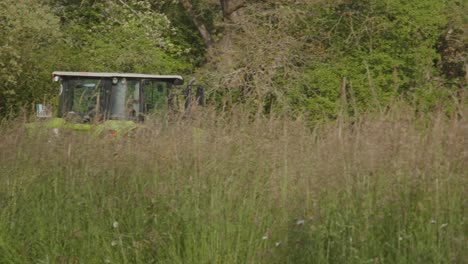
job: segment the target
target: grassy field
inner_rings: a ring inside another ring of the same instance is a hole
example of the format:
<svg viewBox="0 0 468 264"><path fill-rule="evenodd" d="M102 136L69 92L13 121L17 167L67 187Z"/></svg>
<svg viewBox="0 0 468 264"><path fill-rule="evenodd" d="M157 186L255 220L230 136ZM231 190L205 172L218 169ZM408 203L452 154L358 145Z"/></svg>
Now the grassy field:
<svg viewBox="0 0 468 264"><path fill-rule="evenodd" d="M274 117L253 119L241 114L215 114L209 111L193 117L192 121L175 121L168 125L163 119L146 123L148 129L139 131L131 138L106 138L100 141L86 134L73 134L63 131L56 137L39 133L28 136L21 121L2 123L0 130L0 263L427 263L468 263L467 244L468 123L461 117L449 118L437 113L416 117L412 110L396 109L384 114L368 115L352 121L340 119L312 126L303 121Z"/></svg>

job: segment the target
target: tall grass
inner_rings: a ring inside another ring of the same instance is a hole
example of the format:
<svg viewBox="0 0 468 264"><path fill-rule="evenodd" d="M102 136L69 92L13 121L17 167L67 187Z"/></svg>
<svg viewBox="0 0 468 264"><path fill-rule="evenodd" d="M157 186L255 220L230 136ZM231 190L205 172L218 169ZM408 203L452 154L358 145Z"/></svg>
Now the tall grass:
<svg viewBox="0 0 468 264"><path fill-rule="evenodd" d="M166 123L162 118L149 123L130 137L104 138L97 139L89 135L62 131L58 137L40 133L26 134L23 122L6 122L0 129L0 263L463 263L468 259L467 250L466 195L468 163L468 126L465 119L434 114L418 117L403 109L395 109L378 116L367 115L351 122L341 119L310 127L303 121L275 117L251 119L240 113L216 114L209 111L193 116L191 121Z"/></svg>

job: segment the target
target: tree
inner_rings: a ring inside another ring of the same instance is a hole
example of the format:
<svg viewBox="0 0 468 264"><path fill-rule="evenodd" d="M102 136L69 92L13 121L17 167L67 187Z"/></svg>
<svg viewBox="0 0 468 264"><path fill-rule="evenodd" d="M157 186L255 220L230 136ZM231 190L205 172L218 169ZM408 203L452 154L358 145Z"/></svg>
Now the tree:
<svg viewBox="0 0 468 264"><path fill-rule="evenodd" d="M140 72L168 74L179 73L190 70L190 66L182 56L189 51L172 43L171 38L176 33L167 16L152 8L150 1L121 0L116 2L98 0L89 2L83 1L79 3L72 1L65 5L60 1L55 3L58 16L62 18L62 29L69 38L70 62L66 66L68 70L91 71L99 71Z"/></svg>
<svg viewBox="0 0 468 264"><path fill-rule="evenodd" d="M441 56L441 60L440 64L444 74L449 80L457 82L463 85L468 85L468 79L468 18L466 14L468 13L468 5L463 3L463 1L453 1L448 7L446 12L448 13L449 20L443 33L439 38L438 47L438 51Z"/></svg>
<svg viewBox="0 0 468 264"><path fill-rule="evenodd" d="M230 18L231 15L235 12L241 8L245 6L245 0L220 0L223 16L225 18Z"/></svg>
<svg viewBox="0 0 468 264"><path fill-rule="evenodd" d="M440 57L435 48L442 29L447 21L444 12L445 2L434 0L406 1L400 0L349 0L335 5L327 6L309 6L305 9L310 13L305 18L305 22L299 24L304 35L312 39L319 39L325 49L324 55L315 60L307 61L301 79L308 80L305 84L301 80L293 94L303 95L297 107L318 110L317 108L326 109L327 114L337 113L340 99L339 89L342 78L347 78L347 96L355 98L357 108L366 109L383 106L390 102L398 95L410 99L417 93L419 98L431 94L440 94L439 72L434 64Z"/></svg>
<svg viewBox="0 0 468 264"><path fill-rule="evenodd" d="M56 43L60 41L61 37L59 26L59 20L53 15L48 7L43 5L37 0L27 0L21 1L9 0L5 0L0 3L0 37L0 115L3 115L10 111L17 111L19 107L26 105L50 93L49 79L51 70L51 65L56 61L55 54L57 54L56 47Z"/></svg>
<svg viewBox="0 0 468 264"><path fill-rule="evenodd" d="M207 29L207 28L201 19L200 19L189 0L180 0L181 3L185 10L185 11L192 21L198 30L204 41L206 47L209 48L212 43L212 38L210 33Z"/></svg>
<svg viewBox="0 0 468 264"><path fill-rule="evenodd" d="M213 44L213 39L203 20L194 8L190 0L180 0L180 4L181 3L186 13L191 19L193 23L196 27L203 39L206 47L208 48ZM232 14L238 10L245 5L245 0L220 0L219 3L221 7L223 18L230 19Z"/></svg>

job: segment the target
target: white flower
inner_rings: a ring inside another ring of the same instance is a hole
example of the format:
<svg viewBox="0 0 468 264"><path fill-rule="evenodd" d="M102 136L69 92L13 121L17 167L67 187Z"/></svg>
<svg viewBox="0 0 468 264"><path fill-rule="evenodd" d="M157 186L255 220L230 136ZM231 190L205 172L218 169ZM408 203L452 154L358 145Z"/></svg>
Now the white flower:
<svg viewBox="0 0 468 264"><path fill-rule="evenodd" d="M118 241L115 241L115 240L111 242L112 247L113 246L117 246L118 245Z"/></svg>
<svg viewBox="0 0 468 264"><path fill-rule="evenodd" d="M440 226L441 229L447 227L448 225L448 223L445 223L441 225Z"/></svg>
<svg viewBox="0 0 468 264"><path fill-rule="evenodd" d="M399 239L399 241L402 241L403 239L404 238L400 236Z"/></svg>
<svg viewBox="0 0 468 264"><path fill-rule="evenodd" d="M112 228L118 228L119 227L119 223L116 221L114 221L112 226L114 227Z"/></svg>
<svg viewBox="0 0 468 264"><path fill-rule="evenodd" d="M304 225L305 221L306 220L298 220L296 223L296 225Z"/></svg>
<svg viewBox="0 0 468 264"><path fill-rule="evenodd" d="M430 223L432 224L436 224L436 220L432 219L431 219Z"/></svg>
<svg viewBox="0 0 468 264"><path fill-rule="evenodd" d="M280 243L282 242L278 241L276 242L275 243L275 247L278 247L282 244Z"/></svg>
<svg viewBox="0 0 468 264"><path fill-rule="evenodd" d="M265 234L262 238L262 240L264 240L268 239L268 236L266 235Z"/></svg>

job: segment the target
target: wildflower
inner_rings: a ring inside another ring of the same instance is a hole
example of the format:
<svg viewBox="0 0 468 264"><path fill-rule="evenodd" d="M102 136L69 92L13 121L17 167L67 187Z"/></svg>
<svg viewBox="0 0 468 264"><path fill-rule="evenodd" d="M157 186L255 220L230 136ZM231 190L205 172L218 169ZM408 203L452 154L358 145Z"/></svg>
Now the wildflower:
<svg viewBox="0 0 468 264"><path fill-rule="evenodd" d="M301 226L299 225L304 225L305 221L306 220L298 220L296 223L296 225Z"/></svg>
<svg viewBox="0 0 468 264"><path fill-rule="evenodd" d="M111 263L110 259L108 258L106 258L105 261L105 263Z"/></svg>
<svg viewBox="0 0 468 264"><path fill-rule="evenodd" d="M282 242L278 241L276 242L275 243L275 247L278 247L282 244L280 243Z"/></svg>
<svg viewBox="0 0 468 264"><path fill-rule="evenodd" d="M112 247L113 246L117 246L118 245L118 241L115 241L115 240L111 242Z"/></svg>
<svg viewBox="0 0 468 264"><path fill-rule="evenodd" d="M119 224L117 221L114 221L112 226L114 227L112 228L118 228Z"/></svg>
<svg viewBox="0 0 468 264"><path fill-rule="evenodd" d="M432 219L431 219L430 223L432 224L436 224L436 220Z"/></svg>
<svg viewBox="0 0 468 264"><path fill-rule="evenodd" d="M399 241L402 241L403 239L403 237L399 236Z"/></svg>
<svg viewBox="0 0 468 264"><path fill-rule="evenodd" d="M447 227L448 225L448 223L445 223L441 225L440 226L441 229Z"/></svg>
<svg viewBox="0 0 468 264"><path fill-rule="evenodd" d="M268 239L268 236L266 235L265 234L262 238L262 240L264 240Z"/></svg>

